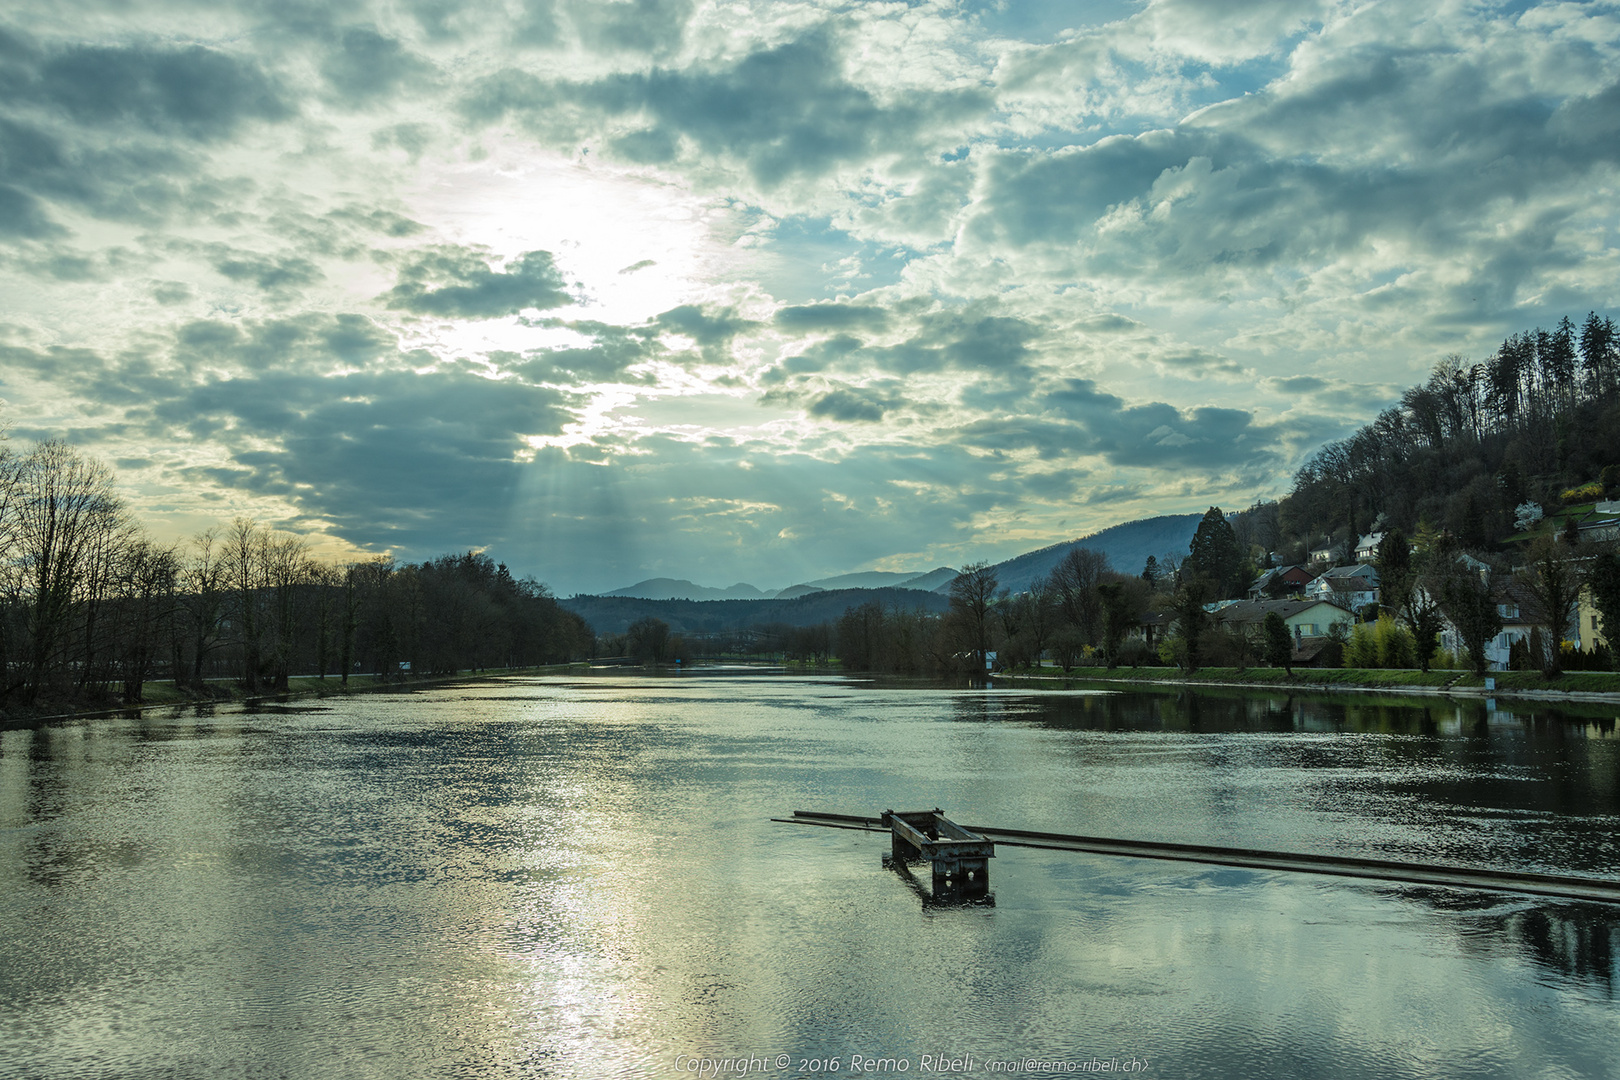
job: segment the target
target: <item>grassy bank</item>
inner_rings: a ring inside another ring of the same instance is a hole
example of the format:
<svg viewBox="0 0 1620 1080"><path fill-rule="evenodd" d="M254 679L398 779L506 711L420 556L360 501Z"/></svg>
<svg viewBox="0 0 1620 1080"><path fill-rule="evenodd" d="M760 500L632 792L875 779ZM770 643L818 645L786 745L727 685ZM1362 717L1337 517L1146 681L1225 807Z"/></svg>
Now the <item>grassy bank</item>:
<svg viewBox="0 0 1620 1080"><path fill-rule="evenodd" d="M118 693L89 694L52 698L29 710L17 710L0 714L0 728L25 726L55 719L136 711L197 704L224 704L271 700L276 701L394 691L403 691L510 676L567 674L589 670L586 663L503 669L486 669L438 675L405 676L351 675L346 685L339 677L291 676L285 689L262 688L251 692L237 682L227 680L209 681L203 689L177 686L171 682L147 682L143 688L143 700L137 704L125 704Z"/></svg>
<svg viewBox="0 0 1620 1080"><path fill-rule="evenodd" d="M1470 671L1445 670L1432 671L1373 669L1297 669L1290 674L1285 669L1208 667L1190 673L1174 668L1076 668L1065 672L1054 669L998 675L998 680L1010 678L1018 682L1039 685L1092 681L1155 684L1210 684L1331 690L1342 689L1443 692L1476 695L1486 693L1485 678L1494 678L1496 695L1535 694L1610 694L1620 697L1620 672L1572 672L1550 679L1538 672L1495 672L1481 678Z"/></svg>

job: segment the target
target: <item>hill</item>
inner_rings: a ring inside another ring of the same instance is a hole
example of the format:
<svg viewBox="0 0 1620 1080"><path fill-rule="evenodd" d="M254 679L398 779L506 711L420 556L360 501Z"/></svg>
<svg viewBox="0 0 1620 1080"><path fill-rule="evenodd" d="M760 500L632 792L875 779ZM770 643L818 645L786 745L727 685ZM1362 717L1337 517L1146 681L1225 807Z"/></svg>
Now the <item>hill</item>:
<svg viewBox="0 0 1620 1080"><path fill-rule="evenodd" d="M940 567L925 574L900 583L899 587L927 591L940 591L943 586L948 586L959 574L958 570L947 567Z"/></svg>
<svg viewBox="0 0 1620 1080"><path fill-rule="evenodd" d="M764 591L746 583L737 583L725 589L702 586L685 579L656 578L645 580L630 586L604 594L609 597L625 597L655 600L685 599L698 601L715 600L747 600L772 598L776 593Z"/></svg>
<svg viewBox="0 0 1620 1080"><path fill-rule="evenodd" d="M1048 575L1054 566L1074 547L1087 547L1105 554L1114 570L1124 573L1140 573L1149 555L1162 559L1167 552L1184 558L1203 513L1168 515L1122 523L1081 538L1023 554L995 566L1000 586L1014 593L1028 589L1031 583ZM937 591L949 593L948 579Z"/></svg>
<svg viewBox="0 0 1620 1080"><path fill-rule="evenodd" d="M949 606L945 595L907 588L822 590L792 599L723 600L648 599L620 596L577 596L557 601L560 606L583 617L598 634L623 633L634 621L653 616L666 622L672 631L685 634L728 631L775 623L797 626L809 626L837 620L849 608L873 602L889 607L942 612Z"/></svg>

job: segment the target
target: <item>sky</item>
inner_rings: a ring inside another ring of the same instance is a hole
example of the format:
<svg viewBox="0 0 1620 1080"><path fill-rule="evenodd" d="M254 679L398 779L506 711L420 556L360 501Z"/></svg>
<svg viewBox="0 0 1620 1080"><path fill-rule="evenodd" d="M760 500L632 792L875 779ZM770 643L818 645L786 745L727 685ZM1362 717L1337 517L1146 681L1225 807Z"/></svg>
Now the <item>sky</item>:
<svg viewBox="0 0 1620 1080"><path fill-rule="evenodd" d="M0 8L0 408L15 445L59 437L112 464L130 509L158 538L179 539L240 516L304 534L331 559L386 552L407 560L478 548L567 596L661 576L772 588L837 573L993 562L1135 518L1276 498L1312 451L1368 422L1449 353L1482 360L1508 334L1615 306L1620 120L1620 8L1616 4L1181 0L853 3L674 0L56 0Z"/></svg>

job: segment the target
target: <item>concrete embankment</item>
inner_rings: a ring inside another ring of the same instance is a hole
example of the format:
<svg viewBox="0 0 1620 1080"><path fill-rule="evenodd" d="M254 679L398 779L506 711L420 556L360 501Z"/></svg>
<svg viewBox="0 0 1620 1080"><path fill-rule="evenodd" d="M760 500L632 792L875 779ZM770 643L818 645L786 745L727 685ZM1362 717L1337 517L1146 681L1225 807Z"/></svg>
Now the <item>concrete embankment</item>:
<svg viewBox="0 0 1620 1080"><path fill-rule="evenodd" d="M1062 688L1085 684L1130 685L1148 687L1223 687L1253 691L1324 693L1344 692L1482 698L1516 698L1551 701L1582 701L1620 704L1620 674L1607 672L1569 672L1551 679L1538 672L1500 672L1479 676L1471 672L1362 669L1299 669L1291 674L1281 669L1204 668L1191 673L1167 668L1079 668L1063 671L997 673L994 683L1041 688Z"/></svg>

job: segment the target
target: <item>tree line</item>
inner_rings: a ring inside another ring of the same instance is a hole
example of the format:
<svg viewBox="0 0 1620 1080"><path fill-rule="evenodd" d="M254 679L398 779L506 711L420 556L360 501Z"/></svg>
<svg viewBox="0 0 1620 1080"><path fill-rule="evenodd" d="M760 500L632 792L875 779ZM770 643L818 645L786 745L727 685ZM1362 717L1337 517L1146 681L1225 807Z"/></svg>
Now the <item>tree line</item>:
<svg viewBox="0 0 1620 1080"><path fill-rule="evenodd" d="M836 659L844 670L910 676L982 676L988 669L1025 666L1051 655L1067 668L1088 662L1148 660L1144 646L1125 640L1155 593L1154 584L1139 576L1115 572L1102 552L1079 547L1071 549L1046 577L1016 595L1000 586L995 568L986 562L970 564L950 583L948 608L944 613L874 600L848 607L839 618L806 626L771 624L714 635L671 635L646 626L659 620L643 620L612 644L651 658L651 643L665 641L689 655L767 656L816 667Z"/></svg>
<svg viewBox="0 0 1620 1080"><path fill-rule="evenodd" d="M164 679L203 694L211 680L231 679L250 691L285 689L294 673L346 681L351 673L438 673L563 662L589 656L594 640L590 628L533 579L515 579L505 566L477 551L412 564L385 556L334 563L312 557L308 539L242 518L181 543L160 543L144 529L117 495L113 473L105 464L53 439L25 451L0 443L0 710L11 711L117 695L128 704L142 701L146 683Z"/></svg>

